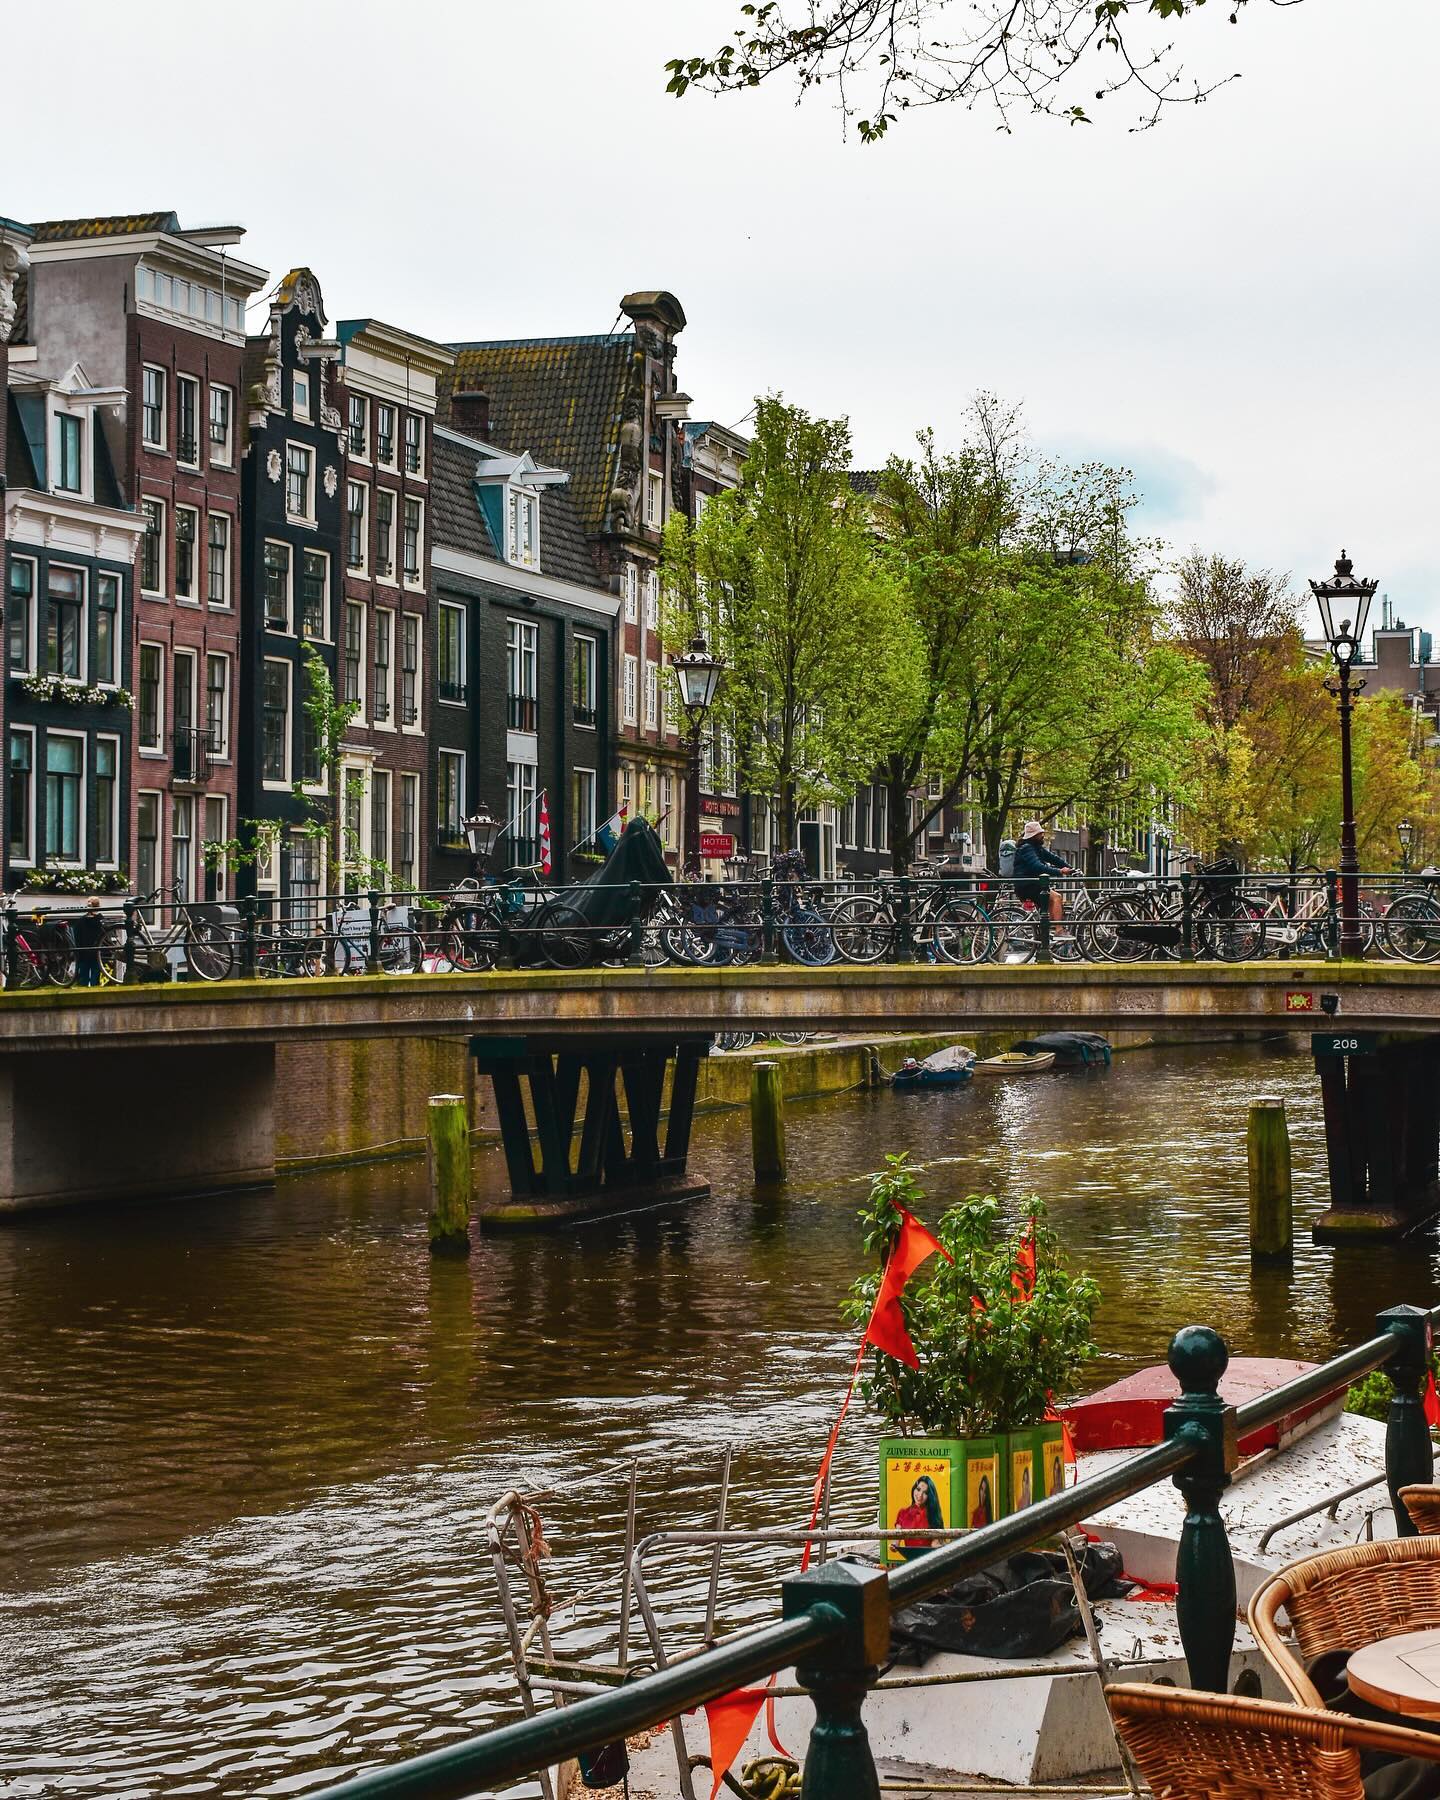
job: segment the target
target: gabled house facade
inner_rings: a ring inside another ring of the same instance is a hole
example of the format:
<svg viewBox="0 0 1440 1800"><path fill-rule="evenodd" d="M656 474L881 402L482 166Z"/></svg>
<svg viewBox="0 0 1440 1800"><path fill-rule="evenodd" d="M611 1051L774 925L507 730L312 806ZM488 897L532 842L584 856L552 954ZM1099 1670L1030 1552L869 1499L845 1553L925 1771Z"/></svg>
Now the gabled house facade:
<svg viewBox="0 0 1440 1800"><path fill-rule="evenodd" d="M235 702L238 686L239 403L247 301L263 284L266 273L233 254L244 233L235 226L186 231L172 212L39 223L28 251L27 334L36 373L55 381L77 365L97 390L118 393L120 401L97 412L120 498L137 509L144 526L134 574L134 624L124 659L135 702L129 749L131 793L125 854L137 892L172 883L186 899L226 894L226 871L208 866L202 844L234 835L238 801Z"/></svg>
<svg viewBox="0 0 1440 1800"><path fill-rule="evenodd" d="M346 734L341 775L343 796L342 849L350 885L414 891L421 883L430 791L427 781L430 706L425 675L431 620L433 426L439 380L453 366L453 354L443 347L373 319L340 323L342 407L346 428L342 610L338 623L339 699L357 709Z"/></svg>
<svg viewBox="0 0 1440 1800"><path fill-rule="evenodd" d="M333 695L339 679L337 637L342 599L340 581L346 433L339 405L339 344L327 336L320 286L306 267L289 271L275 289L265 333L248 341L245 361L240 571L241 691L239 792L242 818L256 837L257 854L236 871L241 890L307 907L337 886L338 788L312 711L319 693L308 666L312 654L327 673Z"/></svg>
<svg viewBox="0 0 1440 1800"><path fill-rule="evenodd" d="M429 887L446 887L474 872L463 823L482 803L504 827L486 872L501 876L541 866L540 801L544 795L555 879L576 878L589 866L571 854L594 851L596 829L612 812L613 637L620 601L598 575L562 470L539 465L530 453L504 450L484 436L442 426L435 432L430 762ZM463 394L450 412L484 425L483 409Z"/></svg>

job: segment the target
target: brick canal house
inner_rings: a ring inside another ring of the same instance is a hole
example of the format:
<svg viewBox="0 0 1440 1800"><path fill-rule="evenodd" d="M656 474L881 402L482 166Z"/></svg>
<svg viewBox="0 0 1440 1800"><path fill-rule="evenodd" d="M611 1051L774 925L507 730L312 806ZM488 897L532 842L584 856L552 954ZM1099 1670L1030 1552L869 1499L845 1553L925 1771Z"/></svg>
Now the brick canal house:
<svg viewBox="0 0 1440 1800"><path fill-rule="evenodd" d="M430 651L432 809L429 840L430 886L447 886L472 872L462 821L482 803L506 826L488 870L498 874L539 864L538 800L546 794L554 878L579 877L590 866L569 853L594 849L594 832L609 813L613 664L612 641L620 600L598 573L566 471L540 465L530 452L495 445L484 395L461 391L449 397L450 426L436 429L434 456L434 597Z"/></svg>
<svg viewBox="0 0 1440 1800"><path fill-rule="evenodd" d="M360 708L346 733L342 770L345 853L357 885L412 890L428 880L425 827L432 790L427 765L434 702L427 692L428 641L432 635L431 558L434 529L434 419L438 383L454 363L450 350L375 320L354 320L339 324L346 437L342 611L338 623L339 699Z"/></svg>
<svg viewBox="0 0 1440 1800"><path fill-rule="evenodd" d="M38 368L57 378L78 364L97 391L118 391L121 410L100 412L118 493L138 509L146 528L136 566L133 646L127 642L127 670L134 701L127 863L137 892L173 882L187 898L224 890L224 872L207 881L201 842L231 836L237 812L235 707L238 647L239 406L246 302L266 276L231 253L244 235L238 226L186 231L171 212L39 224L29 249L29 335Z"/></svg>
<svg viewBox="0 0 1440 1800"><path fill-rule="evenodd" d="M306 652L314 651L338 692L337 632L340 622L346 428L339 406L339 343L325 337L326 321L319 285L308 268L291 269L275 289L265 333L246 342L243 409L242 498L239 593L243 637L238 732L241 816L260 852L235 871L239 888L307 906L333 886L337 842L335 785L306 701L314 696Z"/></svg>
<svg viewBox="0 0 1440 1800"><path fill-rule="evenodd" d="M631 329L598 335L455 344L456 365L438 417L464 431L452 412L452 393L482 395L490 423L482 436L508 446L524 446L539 467L569 472L569 495L600 584L617 599L619 611L610 693L614 710L614 777L616 801L658 822L673 864L683 839L683 795L687 756L672 681L661 674L672 647L661 642L658 567L662 529L683 482L683 441L675 428L688 414L689 398L679 391L674 370L676 340L687 320L678 299L663 290L628 294L620 303Z"/></svg>
<svg viewBox="0 0 1440 1800"><path fill-rule="evenodd" d="M0 449L4 469L5 609L7 660L4 707L7 754L5 885L57 886L56 878L85 872L95 889L126 886L132 720L126 690L132 667L133 566L145 523L121 490L115 464L127 400L124 386L98 386L82 363L52 363L59 351L52 335L48 357L24 341L7 344ZM0 221L0 341L26 337L14 289L23 268L23 229Z"/></svg>

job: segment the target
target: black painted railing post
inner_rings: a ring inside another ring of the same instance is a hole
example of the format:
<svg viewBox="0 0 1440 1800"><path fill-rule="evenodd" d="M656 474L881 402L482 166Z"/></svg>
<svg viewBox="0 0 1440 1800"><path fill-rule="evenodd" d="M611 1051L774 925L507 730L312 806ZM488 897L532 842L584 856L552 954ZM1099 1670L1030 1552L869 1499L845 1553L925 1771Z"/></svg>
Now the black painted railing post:
<svg viewBox="0 0 1440 1800"><path fill-rule="evenodd" d="M629 940L626 966L634 968L644 967L643 943L644 918L640 884L632 881L629 890Z"/></svg>
<svg viewBox="0 0 1440 1800"><path fill-rule="evenodd" d="M782 1584L782 1616L788 1620L806 1614L834 1615L835 1632L824 1648L796 1666L797 1681L812 1694L816 1714L804 1763L802 1800L881 1800L878 1775L862 1714L864 1700L889 1652L889 1605L887 1572L839 1562L828 1562Z"/></svg>
<svg viewBox="0 0 1440 1800"><path fill-rule="evenodd" d="M1338 960L1340 953L1341 927L1339 905L1338 874L1333 870L1326 870L1325 877L1327 904L1325 930L1328 960Z"/></svg>
<svg viewBox="0 0 1440 1800"><path fill-rule="evenodd" d="M1038 924L1037 963L1049 965L1053 962L1051 941L1050 886L1048 878L1042 876L1039 880L1040 896L1037 906Z"/></svg>
<svg viewBox="0 0 1440 1800"><path fill-rule="evenodd" d="M1431 1334L1428 1312L1410 1305L1395 1306L1377 1315L1378 1330L1398 1337L1401 1346L1385 1369L1393 1388L1387 1421L1385 1458L1387 1483L1394 1507L1397 1537L1417 1536L1417 1530L1397 1497L1400 1488L1410 1483L1427 1484L1433 1480L1433 1455L1429 1430L1424 1413L1423 1396L1431 1350Z"/></svg>
<svg viewBox="0 0 1440 1800"><path fill-rule="evenodd" d="M122 903L124 937L123 942L121 983L126 985L133 984L135 976L136 938L136 902L128 897Z"/></svg>
<svg viewBox="0 0 1440 1800"><path fill-rule="evenodd" d="M773 878L768 875L761 880L762 948L760 962L773 965L777 960L777 941L774 884Z"/></svg>
<svg viewBox="0 0 1440 1800"><path fill-rule="evenodd" d="M240 902L242 918L242 948L241 972L243 977L253 979L257 970L257 927L258 899L253 894L244 896Z"/></svg>
<svg viewBox="0 0 1440 1800"><path fill-rule="evenodd" d="M1193 963L1195 959L1194 907L1193 876L1187 869L1180 874L1182 918L1181 960L1185 963Z"/></svg>
<svg viewBox="0 0 1440 1800"><path fill-rule="evenodd" d="M902 875L899 880L898 919L898 960L908 963L915 961L915 946L913 930L913 884L909 875Z"/></svg>
<svg viewBox="0 0 1440 1800"><path fill-rule="evenodd" d="M1181 1438L1198 1452L1186 1469L1172 1477L1187 1506L1177 1557L1177 1620L1193 1689L1220 1693L1228 1692L1230 1659L1236 1628L1236 1591L1233 1559L1218 1504L1238 1460L1235 1409L1218 1397L1218 1385L1228 1363L1228 1351L1219 1334L1204 1326L1183 1327L1172 1340L1167 1362L1183 1391L1164 1414L1165 1441Z"/></svg>
<svg viewBox="0 0 1440 1800"><path fill-rule="evenodd" d="M369 926L367 960L367 974L375 975L382 972L381 955L381 932L382 920L380 906L380 894L372 888L367 895L369 914Z"/></svg>

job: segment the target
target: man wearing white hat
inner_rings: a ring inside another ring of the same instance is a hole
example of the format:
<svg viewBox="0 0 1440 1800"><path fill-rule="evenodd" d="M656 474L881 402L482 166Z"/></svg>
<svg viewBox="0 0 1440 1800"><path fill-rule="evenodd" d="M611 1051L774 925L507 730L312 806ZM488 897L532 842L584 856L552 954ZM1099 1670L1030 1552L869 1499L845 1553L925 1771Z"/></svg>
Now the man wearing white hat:
<svg viewBox="0 0 1440 1800"><path fill-rule="evenodd" d="M1016 881L1016 894L1022 900L1038 905L1042 897L1041 882L1052 873L1073 872L1061 857L1044 846L1045 828L1040 821L1032 819L1024 823L1015 852L1013 870ZM1062 895L1053 887L1048 897L1051 920L1058 923L1063 917Z"/></svg>

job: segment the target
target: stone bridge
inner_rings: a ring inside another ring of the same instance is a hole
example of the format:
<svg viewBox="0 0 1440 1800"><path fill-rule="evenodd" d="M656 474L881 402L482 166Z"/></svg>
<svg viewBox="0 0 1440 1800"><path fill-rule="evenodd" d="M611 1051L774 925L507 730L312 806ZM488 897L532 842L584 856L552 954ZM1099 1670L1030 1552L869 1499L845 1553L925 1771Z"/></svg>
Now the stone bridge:
<svg viewBox="0 0 1440 1800"><path fill-rule="evenodd" d="M186 1193L263 1184L274 1178L275 1046L329 1039L465 1037L488 1069L515 1057L536 1073L549 1057L573 1119L581 1064L590 1087L603 1066L621 1086L628 1115L659 1113L636 1070L727 1027L827 1030L846 1033L1162 1029L1167 1037L1314 1032L1326 1108L1334 1208L1394 1232L1428 1206L1440 1133L1440 968L1376 963L1026 965L599 969L141 985L90 990L31 990L0 995L0 1211L140 1194ZM594 1130L619 1134L618 1117Z"/></svg>

